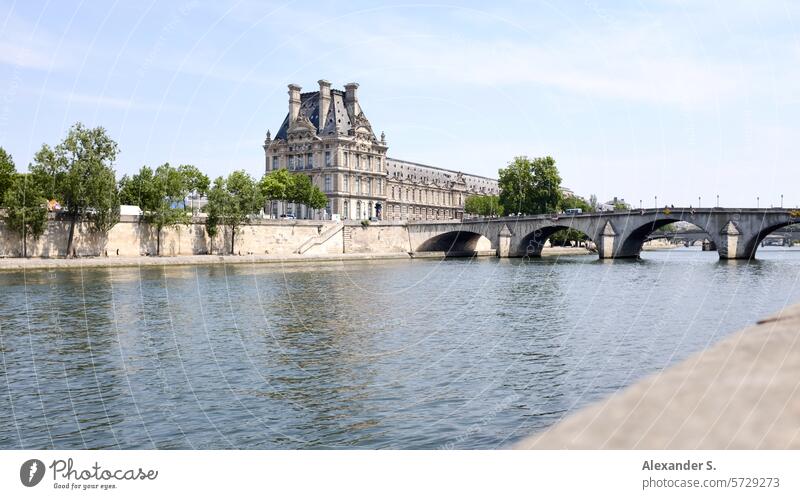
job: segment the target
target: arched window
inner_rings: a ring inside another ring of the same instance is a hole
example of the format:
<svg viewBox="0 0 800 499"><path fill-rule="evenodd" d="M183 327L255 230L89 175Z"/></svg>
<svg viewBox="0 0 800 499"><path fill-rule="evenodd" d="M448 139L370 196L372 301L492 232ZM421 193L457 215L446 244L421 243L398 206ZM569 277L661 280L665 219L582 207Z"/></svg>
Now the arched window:
<svg viewBox="0 0 800 499"><path fill-rule="evenodd" d="M356 219L360 219L362 218L362 214L361 210L362 208L361 201L357 201L356 208Z"/></svg>
<svg viewBox="0 0 800 499"><path fill-rule="evenodd" d="M344 220L348 219L349 213L349 201L345 200L343 204L343 208L342 219Z"/></svg>

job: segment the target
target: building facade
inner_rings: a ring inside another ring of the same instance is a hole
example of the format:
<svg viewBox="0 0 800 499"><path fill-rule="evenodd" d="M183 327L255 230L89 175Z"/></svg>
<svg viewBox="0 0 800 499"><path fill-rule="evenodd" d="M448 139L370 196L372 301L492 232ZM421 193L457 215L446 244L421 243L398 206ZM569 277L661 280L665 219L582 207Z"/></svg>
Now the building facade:
<svg viewBox="0 0 800 499"><path fill-rule="evenodd" d="M407 220L434 220L461 219L465 198L470 195L498 195L499 191L497 180L386 157L388 148L383 132L377 138L357 99L358 83L347 83L344 91L333 89L327 80L319 80L319 91L301 93L301 86L289 85L289 112L273 138L268 130L264 144L266 172L285 168L294 173L308 175L313 183L325 193L330 202L325 210L312 210L304 206L272 201L266 208L267 215L274 217L289 214L299 218L317 219L321 218Z"/></svg>

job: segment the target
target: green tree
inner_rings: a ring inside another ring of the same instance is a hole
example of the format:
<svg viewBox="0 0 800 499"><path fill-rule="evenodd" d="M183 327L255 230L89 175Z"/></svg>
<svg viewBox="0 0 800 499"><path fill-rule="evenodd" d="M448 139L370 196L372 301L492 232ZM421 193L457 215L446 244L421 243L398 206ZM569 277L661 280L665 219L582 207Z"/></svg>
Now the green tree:
<svg viewBox="0 0 800 499"><path fill-rule="evenodd" d="M208 194L208 203L204 208L208 215L206 219L206 227L209 235L216 235L218 225L224 225L229 227L231 231L231 253L235 253L235 234L239 227L247 221L249 216L259 211L263 205L263 197L257 184L251 176L244 171L240 170L231 173L226 179L218 176Z"/></svg>
<svg viewBox="0 0 800 499"><path fill-rule="evenodd" d="M30 174L16 174L13 178L11 184L5 191L3 201L6 211L6 225L21 237L23 244L23 257L27 257L27 240L30 235L36 240L42 235L45 229L47 220L47 201L40 186Z"/></svg>
<svg viewBox="0 0 800 499"><path fill-rule="evenodd" d="M207 216L205 222L206 231L210 239L210 243L209 254L213 254L213 242L219 231L220 219L215 211L208 211ZM206 210L207 206L202 209Z"/></svg>
<svg viewBox="0 0 800 499"><path fill-rule="evenodd" d="M328 198L318 187L314 186L309 193L307 198L304 204L312 209L319 210L326 208L328 205Z"/></svg>
<svg viewBox="0 0 800 499"><path fill-rule="evenodd" d="M54 148L44 145L36 154L30 170L48 198L60 200L68 213L70 220L67 245L67 256L71 255L75 224L84 220L91 220L93 230L107 232L119 219L119 199L115 174L112 166L119 151L117 143L110 138L103 127L87 128L79 122L69 129L65 139Z"/></svg>
<svg viewBox="0 0 800 499"><path fill-rule="evenodd" d="M575 196L567 196L562 199L560 205L561 210L573 209L577 208L582 210L584 213L593 212L594 210L590 203L582 198Z"/></svg>
<svg viewBox="0 0 800 499"><path fill-rule="evenodd" d="M1 146L0 148L0 206L3 206L4 200L5 192L10 188L14 181L16 173L15 165L12 156L5 151Z"/></svg>
<svg viewBox="0 0 800 499"><path fill-rule="evenodd" d="M619 201L615 199L614 204L613 202L614 210L617 211L626 211L631 209L631 206L623 201Z"/></svg>
<svg viewBox="0 0 800 499"><path fill-rule="evenodd" d="M215 179L209 190L207 204L202 208L207 214L205 221L206 230L211 240L211 250L213 254L213 240L219 232L219 226L226 224L226 214L231 211L232 199L226 185L226 180L220 176Z"/></svg>
<svg viewBox="0 0 800 499"><path fill-rule="evenodd" d="M464 201L464 212L470 214L477 215L481 214L482 210L482 196L472 195L466 197Z"/></svg>
<svg viewBox="0 0 800 499"><path fill-rule="evenodd" d="M552 246L565 246L569 244L573 241L580 242L588 240L588 236L582 232L572 229L562 229L552 234L549 238Z"/></svg>
<svg viewBox="0 0 800 499"><path fill-rule="evenodd" d="M259 187L263 197L267 200L287 200L289 195L289 191L293 181L293 175L286 169L274 170L263 176L259 183Z"/></svg>
<svg viewBox="0 0 800 499"><path fill-rule="evenodd" d="M192 165L181 165L177 169L166 163L154 170L144 165L139 172L130 177L126 175L120 180L120 199L123 204L134 204L139 206L143 213L143 219L156 228L157 244L157 255L160 255L161 241L161 235L164 228L190 223L190 216L185 207L185 199L190 192L196 193L208 191L208 178Z"/></svg>
<svg viewBox="0 0 800 499"><path fill-rule="evenodd" d="M561 229L550 236L549 239L552 246L564 246L570 244L574 241L579 243L588 240L588 235L574 229ZM581 197L573 196L566 196L561 199L560 204L561 210L580 208L585 213L596 211L592 205Z"/></svg>
<svg viewBox="0 0 800 499"><path fill-rule="evenodd" d="M174 227L180 224L189 224L190 218L184 207L185 199L189 192L191 182L181 171L166 163L157 168L153 177L153 185L152 206L148 206L144 214L145 220L155 227L157 235L157 255L160 255L160 242L162 230L166 227Z"/></svg>
<svg viewBox="0 0 800 499"><path fill-rule="evenodd" d="M287 201L306 205L310 208L318 210L326 207L328 202L327 196L317 187L312 184L311 180L308 176L301 174L294 174L287 194Z"/></svg>
<svg viewBox="0 0 800 499"><path fill-rule="evenodd" d="M468 213L483 216L502 216L504 211L498 196L472 195L466 198L464 205L464 209L466 213Z"/></svg>
<svg viewBox="0 0 800 499"><path fill-rule="evenodd" d="M193 203L194 198L200 195L207 195L210 185L209 177L201 172L198 168L192 165L181 165L177 168L184 180L187 191L189 193L193 196L192 201ZM191 210L194 215L197 211L196 206L192 205Z"/></svg>
<svg viewBox="0 0 800 499"><path fill-rule="evenodd" d="M532 187L534 182L531 162L526 156L520 156L515 158L507 167L499 170L500 203L506 213L533 213L532 194Z"/></svg>
<svg viewBox="0 0 800 499"><path fill-rule="evenodd" d="M57 158L54 149L45 144L35 153L33 163L29 169L35 181L42 189L45 196L48 200L56 200L60 198L58 191L58 187L64 175L64 169L62 163L61 158Z"/></svg>
<svg viewBox="0 0 800 499"><path fill-rule="evenodd" d="M143 166L138 173L131 177L125 176L120 180L120 198L126 204L137 204L143 212L143 219L156 228L157 249L156 254L160 256L161 236L164 228L189 223L189 215L184 208L184 201L189 191L191 184L180 170L165 163L157 168L154 173L148 166Z"/></svg>
<svg viewBox="0 0 800 499"><path fill-rule="evenodd" d="M549 213L556 212L562 199L561 179L553 157L547 156L542 158L535 158L532 163L534 184L532 188L534 213Z"/></svg>
<svg viewBox="0 0 800 499"><path fill-rule="evenodd" d="M259 184L260 191L264 199L269 200L280 200L295 203L303 204L312 209L320 210L326 207L328 203L328 198L318 187L314 186L309 177L303 174L293 174L284 168L279 170L275 170L263 176Z"/></svg>
<svg viewBox="0 0 800 499"><path fill-rule="evenodd" d="M499 170L500 203L505 212L532 214L551 213L557 211L562 198L561 185L561 179L555 164L555 160L549 156L531 160L524 156L515 158L507 167Z"/></svg>
<svg viewBox="0 0 800 499"><path fill-rule="evenodd" d="M146 207L155 205L154 177L154 173L152 169L146 166L140 168L139 172L131 176L125 175L120 179L119 186L119 197L121 204L138 206L142 210Z"/></svg>

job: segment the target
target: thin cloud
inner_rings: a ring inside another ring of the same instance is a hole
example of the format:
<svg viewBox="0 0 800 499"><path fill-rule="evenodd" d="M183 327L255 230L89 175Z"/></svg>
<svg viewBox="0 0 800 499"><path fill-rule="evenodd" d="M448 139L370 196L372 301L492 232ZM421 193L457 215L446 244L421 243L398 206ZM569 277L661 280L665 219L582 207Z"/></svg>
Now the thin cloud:
<svg viewBox="0 0 800 499"><path fill-rule="evenodd" d="M74 53L75 46L67 51L58 51L58 39L39 24L33 24L21 18L11 11L7 18L0 36L0 64L16 66L27 69L42 70L50 70L68 65L71 61L70 57L62 54Z"/></svg>
<svg viewBox="0 0 800 499"><path fill-rule="evenodd" d="M70 92L60 91L46 91L42 92L36 91L35 95L42 95L47 98L67 104L116 110L128 110L134 112L148 112L156 110L168 111L185 112L185 107L168 104L163 105L120 97L87 93Z"/></svg>
<svg viewBox="0 0 800 499"><path fill-rule="evenodd" d="M45 70L50 69L54 64L54 59L52 55L41 50L23 44L0 41L0 64L16 66L28 69Z"/></svg>

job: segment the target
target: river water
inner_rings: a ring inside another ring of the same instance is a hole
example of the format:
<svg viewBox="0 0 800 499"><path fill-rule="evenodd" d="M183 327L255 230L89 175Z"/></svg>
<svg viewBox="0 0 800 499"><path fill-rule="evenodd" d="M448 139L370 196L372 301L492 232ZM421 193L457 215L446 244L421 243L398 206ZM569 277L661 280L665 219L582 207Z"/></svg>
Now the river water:
<svg viewBox="0 0 800 499"><path fill-rule="evenodd" d="M271 264L183 267L98 268L0 273L0 448L191 448L499 448L550 425L579 408L678 361L787 304L800 300L800 250L760 249L756 262L719 262L716 253L691 249L645 252L641 261L598 261L594 255L501 260L489 258L279 265Z"/></svg>

